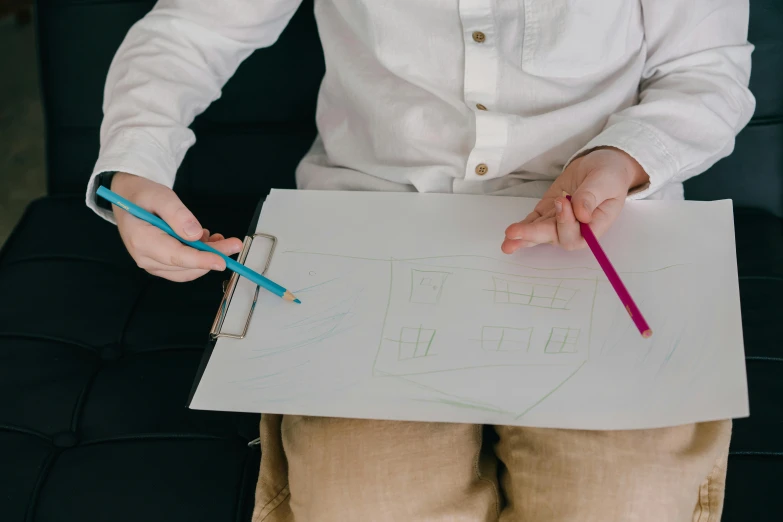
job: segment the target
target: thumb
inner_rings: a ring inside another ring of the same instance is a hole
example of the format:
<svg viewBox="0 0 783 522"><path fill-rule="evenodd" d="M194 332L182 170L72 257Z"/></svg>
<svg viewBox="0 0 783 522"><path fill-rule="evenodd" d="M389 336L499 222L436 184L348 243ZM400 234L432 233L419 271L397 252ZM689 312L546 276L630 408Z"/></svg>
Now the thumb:
<svg viewBox="0 0 783 522"><path fill-rule="evenodd" d="M592 175L586 178L572 196L572 205L574 214L577 220L583 223L590 223L595 209L608 199L615 197L616 189L611 182L611 176Z"/></svg>
<svg viewBox="0 0 783 522"><path fill-rule="evenodd" d="M203 229L199 222L191 212L181 201L174 191L165 187L160 187L156 192L151 199L150 210L159 215L177 234L186 239L191 240L198 240L202 237Z"/></svg>

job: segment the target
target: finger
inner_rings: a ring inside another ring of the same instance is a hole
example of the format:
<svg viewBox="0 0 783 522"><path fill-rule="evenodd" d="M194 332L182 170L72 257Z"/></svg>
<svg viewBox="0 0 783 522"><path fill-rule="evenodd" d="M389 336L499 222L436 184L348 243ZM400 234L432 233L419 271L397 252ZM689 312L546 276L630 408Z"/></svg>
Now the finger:
<svg viewBox="0 0 783 522"><path fill-rule="evenodd" d="M532 222L538 219L543 215L536 210L535 210L531 212L519 223L527 223Z"/></svg>
<svg viewBox="0 0 783 522"><path fill-rule="evenodd" d="M556 198L561 196L562 191L559 187L559 184L553 184L538 202L534 210L538 212L542 216L549 214L554 212L554 201Z"/></svg>
<svg viewBox="0 0 783 522"><path fill-rule="evenodd" d="M203 270L195 270L191 269L189 270L169 270L149 271L150 274L174 282L187 282L192 281L206 274L209 271Z"/></svg>
<svg viewBox="0 0 783 522"><path fill-rule="evenodd" d="M241 251L243 244L239 239L235 238L231 238L227 239L219 239L209 242L209 246L219 251L225 255L228 256L235 254Z"/></svg>
<svg viewBox="0 0 783 522"><path fill-rule="evenodd" d="M579 186L572 196L572 203L574 215L578 221L585 223L591 223L594 211L607 200L614 199L622 194L623 196L627 193L627 189L621 188L618 192L618 187L617 176L612 175L612 173L605 170L597 170L590 173Z"/></svg>
<svg viewBox="0 0 783 522"><path fill-rule="evenodd" d="M538 244L534 243L521 240L515 240L505 239L501 245L501 249L505 254L510 254L522 248L527 248Z"/></svg>
<svg viewBox="0 0 783 522"><path fill-rule="evenodd" d="M203 233L200 242L210 243L210 246L215 247L214 243L216 242L225 240L225 237L221 234L217 233L210 235L208 229L203 229ZM229 255L235 254L241 250L242 242L234 238L222 248L220 249L224 254Z"/></svg>
<svg viewBox="0 0 783 522"><path fill-rule="evenodd" d="M510 226L506 231L506 237L500 248L504 253L509 254L521 248L535 245L536 244L508 237L508 236ZM541 218L541 214L537 211L533 210L520 222L514 224L524 223L522 224L529 223Z"/></svg>
<svg viewBox="0 0 783 522"><path fill-rule="evenodd" d="M534 222L557 217L556 216L556 208L554 207L548 211L540 217L533 221Z"/></svg>
<svg viewBox="0 0 783 522"><path fill-rule="evenodd" d="M506 238L512 240L517 238L509 236L509 232L515 225L531 223L541 218L543 216L538 211L534 210L527 215L522 221L514 223L508 227L505 232Z"/></svg>
<svg viewBox="0 0 783 522"><path fill-rule="evenodd" d="M144 192L144 201L140 201L141 204L146 205L148 209L160 216L181 237L188 240L197 240L201 238L204 230L195 217L190 211L181 201L173 191L162 186L158 189Z"/></svg>
<svg viewBox="0 0 783 522"><path fill-rule="evenodd" d="M621 212L624 204L624 198L610 199L601 204L593 213L593 218L589 226L593 232L597 237L601 237L610 227Z"/></svg>
<svg viewBox="0 0 783 522"><path fill-rule="evenodd" d="M221 256L208 252L203 252L177 242L177 246L161 254L156 259L166 264L187 269L193 269L221 271L225 270L225 261Z"/></svg>
<svg viewBox="0 0 783 522"><path fill-rule="evenodd" d="M149 230L140 230L130 234L132 242L138 255L150 258L164 265L186 269L219 270L225 269L225 263L222 257L213 253L199 251L182 243L153 226L142 223Z"/></svg>
<svg viewBox="0 0 783 522"><path fill-rule="evenodd" d="M543 220L527 223L522 222L510 225L506 231L506 238L512 240L522 240L537 244L557 242L557 230L556 223L554 218L548 218Z"/></svg>
<svg viewBox="0 0 783 522"><path fill-rule="evenodd" d="M138 266L146 271L151 273L155 272L168 271L181 271L192 270L170 265L164 264L152 258L144 256L146 257L140 257L137 261Z"/></svg>
<svg viewBox="0 0 783 522"><path fill-rule="evenodd" d="M580 225L573 212L573 208L567 198L562 197L555 200L555 206L557 210L556 218L558 241L561 246L567 250L573 250L584 246L584 241L580 232Z"/></svg>

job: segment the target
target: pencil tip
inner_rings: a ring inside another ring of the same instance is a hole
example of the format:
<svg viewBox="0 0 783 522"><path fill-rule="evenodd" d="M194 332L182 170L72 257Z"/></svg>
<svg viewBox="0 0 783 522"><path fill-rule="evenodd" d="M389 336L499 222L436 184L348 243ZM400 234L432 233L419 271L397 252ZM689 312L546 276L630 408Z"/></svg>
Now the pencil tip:
<svg viewBox="0 0 783 522"><path fill-rule="evenodd" d="M645 338L650 338L652 335L652 330L650 329L648 329L644 331L642 335Z"/></svg>
<svg viewBox="0 0 783 522"><path fill-rule="evenodd" d="M289 291L285 291L285 292L282 297L286 300L290 301L301 304L301 301Z"/></svg>

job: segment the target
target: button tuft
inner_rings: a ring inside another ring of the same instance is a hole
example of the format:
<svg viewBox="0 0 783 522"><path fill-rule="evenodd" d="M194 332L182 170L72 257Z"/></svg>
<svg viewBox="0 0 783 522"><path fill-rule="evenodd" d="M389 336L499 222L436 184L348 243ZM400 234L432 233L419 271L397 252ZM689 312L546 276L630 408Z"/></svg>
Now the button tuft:
<svg viewBox="0 0 783 522"><path fill-rule="evenodd" d="M55 435L52 440L53 445L58 448L69 448L75 446L78 442L78 438L76 434L72 432L62 432Z"/></svg>
<svg viewBox="0 0 783 522"><path fill-rule="evenodd" d="M103 361L115 361L121 358L122 352L120 346L116 345L107 345L100 351L100 356Z"/></svg>

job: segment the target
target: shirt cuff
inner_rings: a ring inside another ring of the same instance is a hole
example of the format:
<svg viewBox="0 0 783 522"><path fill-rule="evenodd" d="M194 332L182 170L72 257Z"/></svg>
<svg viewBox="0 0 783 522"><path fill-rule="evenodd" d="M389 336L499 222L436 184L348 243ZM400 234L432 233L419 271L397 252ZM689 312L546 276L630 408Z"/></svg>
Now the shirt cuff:
<svg viewBox="0 0 783 522"><path fill-rule="evenodd" d="M122 172L139 176L161 184L169 188L173 187L178 165L178 161L167 152L151 137L142 132L130 130L119 133L108 140L102 149L89 180L86 193L86 205L101 217L110 222L116 224L116 220L112 211L98 204L97 190L101 183L101 174L113 172Z"/></svg>
<svg viewBox="0 0 783 522"><path fill-rule="evenodd" d="M599 134L573 155L566 163L564 169L575 159L586 154L599 147L614 147L625 152L637 161L649 177L650 181L646 184L632 190L628 195L628 199L645 199L662 188L671 181L679 169L676 160L658 136L655 129L644 123L634 120L622 120L607 127Z"/></svg>

